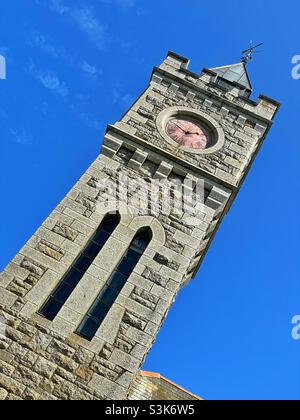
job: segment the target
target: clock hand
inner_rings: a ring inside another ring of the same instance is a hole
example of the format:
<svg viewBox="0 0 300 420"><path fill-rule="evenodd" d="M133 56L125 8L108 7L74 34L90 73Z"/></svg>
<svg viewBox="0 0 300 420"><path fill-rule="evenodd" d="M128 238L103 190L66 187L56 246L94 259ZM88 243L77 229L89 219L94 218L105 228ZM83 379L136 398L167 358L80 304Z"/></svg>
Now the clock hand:
<svg viewBox="0 0 300 420"><path fill-rule="evenodd" d="M186 133L186 131L176 123L173 122L174 126L175 125L185 133Z"/></svg>

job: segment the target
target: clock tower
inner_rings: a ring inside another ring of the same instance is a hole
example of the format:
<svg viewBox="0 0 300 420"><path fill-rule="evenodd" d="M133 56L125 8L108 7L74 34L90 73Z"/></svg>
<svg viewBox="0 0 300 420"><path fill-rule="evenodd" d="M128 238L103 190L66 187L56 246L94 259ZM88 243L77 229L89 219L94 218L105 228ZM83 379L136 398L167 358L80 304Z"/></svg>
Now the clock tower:
<svg viewBox="0 0 300 420"><path fill-rule="evenodd" d="M120 121L108 126L100 155L57 207L0 275L0 314L5 320L5 334L0 335L0 399L151 399L139 372L172 304L180 290L197 272L223 217L227 214L271 126L279 105L276 101L262 95L256 100L251 99L252 88L245 62L216 68L204 68L200 75L188 70L189 60L170 51L163 63L154 68L149 85Z"/></svg>

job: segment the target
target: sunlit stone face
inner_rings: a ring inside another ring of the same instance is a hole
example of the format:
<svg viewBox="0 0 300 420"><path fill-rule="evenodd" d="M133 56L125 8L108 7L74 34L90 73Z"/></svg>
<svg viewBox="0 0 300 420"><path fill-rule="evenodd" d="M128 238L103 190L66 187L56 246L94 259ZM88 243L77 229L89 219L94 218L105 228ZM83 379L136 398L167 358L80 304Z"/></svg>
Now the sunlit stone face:
<svg viewBox="0 0 300 420"><path fill-rule="evenodd" d="M200 122L194 120L190 120L179 118L177 119L173 119L168 122L166 129L168 135L181 146L189 148L198 150L202 150L206 149L209 145L209 136L207 132L203 127Z"/></svg>

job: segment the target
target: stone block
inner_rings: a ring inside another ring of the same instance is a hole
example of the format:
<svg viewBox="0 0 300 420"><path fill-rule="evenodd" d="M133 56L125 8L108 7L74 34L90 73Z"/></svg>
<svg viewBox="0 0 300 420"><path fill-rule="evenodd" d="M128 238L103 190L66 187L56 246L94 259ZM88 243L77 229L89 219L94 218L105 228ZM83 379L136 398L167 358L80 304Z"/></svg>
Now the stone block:
<svg viewBox="0 0 300 420"><path fill-rule="evenodd" d="M5 273L14 277L18 277L21 280L25 280L28 276L30 273L30 271L26 268L11 262L5 269Z"/></svg>
<svg viewBox="0 0 300 420"><path fill-rule="evenodd" d="M25 390L25 386L10 377L5 376L7 375L0 374L0 389L4 390L17 396L20 397L24 391ZM6 395L4 391L2 391L2 395Z"/></svg>
<svg viewBox="0 0 300 420"><path fill-rule="evenodd" d="M163 80L161 77L156 74L153 74L152 78L152 82L156 83L157 84L161 84Z"/></svg>
<svg viewBox="0 0 300 420"><path fill-rule="evenodd" d="M65 356L72 358L75 353L75 349L66 344L59 341L55 339L53 339L47 349L47 352L51 354L58 353L56 352L60 353Z"/></svg>
<svg viewBox="0 0 300 420"><path fill-rule="evenodd" d="M239 161L230 157L231 156L227 156L225 159L225 163L226 162L234 167L234 168L241 169L245 166L245 163L244 162L242 163Z"/></svg>
<svg viewBox="0 0 300 420"><path fill-rule="evenodd" d="M267 129L267 127L257 123L255 126L255 130L262 134L264 134Z"/></svg>
<svg viewBox="0 0 300 420"><path fill-rule="evenodd" d="M172 291L168 290L167 289L156 284L154 284L151 290L151 293L155 296L164 300L169 301L173 298L174 295Z"/></svg>
<svg viewBox="0 0 300 420"><path fill-rule="evenodd" d="M196 94L190 91L188 91L186 95L186 99L190 101L193 101L195 99L196 95Z"/></svg>
<svg viewBox="0 0 300 420"><path fill-rule="evenodd" d="M80 364L81 365L89 365L93 359L94 357L94 353L90 351L89 351L82 347L78 347L74 355L74 361Z"/></svg>
<svg viewBox="0 0 300 420"><path fill-rule="evenodd" d="M64 254L61 249L57 246L47 242L43 241L42 241L38 244L37 249L37 250L50 257L58 261L60 261Z"/></svg>
<svg viewBox="0 0 300 420"><path fill-rule="evenodd" d="M3 388L0 388L0 400L3 400L1 401L5 400L8 395L8 391Z"/></svg>
<svg viewBox="0 0 300 420"><path fill-rule="evenodd" d="M140 364L139 360L133 357L118 349L114 349L111 356L110 361L130 372L135 373L138 368Z"/></svg>
<svg viewBox="0 0 300 420"><path fill-rule="evenodd" d="M51 331L54 333L58 333L61 337L66 339L67 338L74 332L74 325L67 322L63 319L58 316L57 316L53 322L50 326Z"/></svg>
<svg viewBox="0 0 300 420"><path fill-rule="evenodd" d="M113 345L117 336L124 313L124 308L117 303L115 303L102 323L99 329L96 334L96 337L112 345Z"/></svg>
<svg viewBox="0 0 300 420"><path fill-rule="evenodd" d="M57 367L56 364L50 362L46 359L42 357L39 357L33 368L34 371L40 375L46 378L51 378Z"/></svg>
<svg viewBox="0 0 300 420"><path fill-rule="evenodd" d="M213 104L213 102L211 100L205 99L203 103L204 106L208 108L211 108Z"/></svg>
<svg viewBox="0 0 300 420"><path fill-rule="evenodd" d="M13 281L14 277L13 275L8 273L4 271L1 273L0 274L0 287L5 288Z"/></svg>
<svg viewBox="0 0 300 420"><path fill-rule="evenodd" d="M71 241L74 241L79 233L75 231L75 230L60 222L58 222L53 228L53 232L57 233L59 235Z"/></svg>
<svg viewBox="0 0 300 420"><path fill-rule="evenodd" d="M173 93L176 93L179 89L179 85L174 83L171 83L170 88L169 86L169 91Z"/></svg>
<svg viewBox="0 0 300 420"><path fill-rule="evenodd" d="M0 287L0 304L4 306L9 307L13 306L16 301L17 301L18 297L18 296L10 292L2 287Z"/></svg>

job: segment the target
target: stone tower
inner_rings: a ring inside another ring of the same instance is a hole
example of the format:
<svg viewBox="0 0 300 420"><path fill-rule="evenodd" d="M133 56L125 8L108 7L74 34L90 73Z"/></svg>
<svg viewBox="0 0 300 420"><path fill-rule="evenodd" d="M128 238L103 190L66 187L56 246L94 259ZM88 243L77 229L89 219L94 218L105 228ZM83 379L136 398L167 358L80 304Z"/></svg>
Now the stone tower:
<svg viewBox="0 0 300 420"><path fill-rule="evenodd" d="M200 75L188 70L189 60L170 51L164 62L154 69L149 86L119 122L108 126L101 153L63 200L0 275L0 312L2 323L0 339L0 399L118 399L139 398L137 380L140 369L178 292L195 275L220 224L236 196L271 126L280 104L263 95L256 101L250 99L252 89L245 63L210 69L205 68Z"/></svg>

